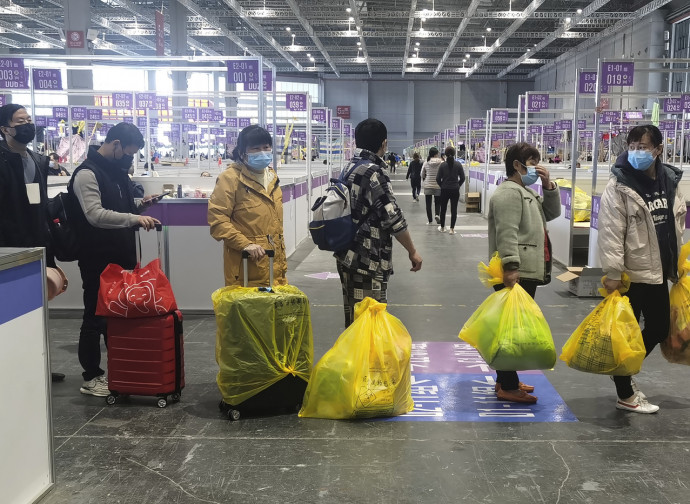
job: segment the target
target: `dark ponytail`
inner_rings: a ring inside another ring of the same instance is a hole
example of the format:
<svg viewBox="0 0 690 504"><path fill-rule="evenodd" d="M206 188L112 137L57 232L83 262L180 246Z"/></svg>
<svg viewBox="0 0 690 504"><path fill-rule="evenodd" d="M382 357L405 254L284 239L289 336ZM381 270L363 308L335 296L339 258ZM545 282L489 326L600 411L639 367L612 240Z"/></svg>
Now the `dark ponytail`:
<svg viewBox="0 0 690 504"><path fill-rule="evenodd" d="M449 169L452 169L454 165L456 152L454 148L449 146L445 148L445 151L446 161L445 161Z"/></svg>
<svg viewBox="0 0 690 504"><path fill-rule="evenodd" d="M427 162L429 162L432 157L434 157L439 154L439 152L438 148L434 147L431 147L428 152Z"/></svg>

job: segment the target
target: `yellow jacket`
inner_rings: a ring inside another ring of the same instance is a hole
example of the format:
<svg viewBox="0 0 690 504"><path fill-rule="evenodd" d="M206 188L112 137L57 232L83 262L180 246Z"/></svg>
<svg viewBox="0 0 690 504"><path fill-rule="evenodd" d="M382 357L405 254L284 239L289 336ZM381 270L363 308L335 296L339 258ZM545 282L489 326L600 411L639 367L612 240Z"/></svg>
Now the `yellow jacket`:
<svg viewBox="0 0 690 504"><path fill-rule="evenodd" d="M208 219L211 234L214 239L224 242L224 273L226 286L244 284L244 278L241 251L253 242L267 249L275 249L274 270L274 284L281 285L287 284L286 276L287 264L283 232L283 214L282 191L276 174L266 189L252 177L247 167L240 163L231 163L228 167L218 178L209 202ZM268 286L269 281L268 256L257 262L249 260L248 273L250 287Z"/></svg>

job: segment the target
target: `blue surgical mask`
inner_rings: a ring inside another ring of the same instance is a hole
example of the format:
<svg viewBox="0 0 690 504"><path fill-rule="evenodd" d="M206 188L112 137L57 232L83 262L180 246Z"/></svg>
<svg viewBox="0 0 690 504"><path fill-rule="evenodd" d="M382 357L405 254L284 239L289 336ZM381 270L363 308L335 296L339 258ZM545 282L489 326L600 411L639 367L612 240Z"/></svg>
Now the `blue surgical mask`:
<svg viewBox="0 0 690 504"><path fill-rule="evenodd" d="M264 151L257 153L248 153L247 158L246 164L250 170L257 172L263 171L273 160L273 152L269 152Z"/></svg>
<svg viewBox="0 0 690 504"><path fill-rule="evenodd" d="M536 170L536 166L528 166L521 163L527 170L527 173L526 175L521 174L521 180L525 186L529 186L533 184L538 180L539 176Z"/></svg>
<svg viewBox="0 0 690 504"><path fill-rule="evenodd" d="M646 171L651 166L654 161L654 158L650 151L644 150L628 150L628 160L634 169L641 171Z"/></svg>

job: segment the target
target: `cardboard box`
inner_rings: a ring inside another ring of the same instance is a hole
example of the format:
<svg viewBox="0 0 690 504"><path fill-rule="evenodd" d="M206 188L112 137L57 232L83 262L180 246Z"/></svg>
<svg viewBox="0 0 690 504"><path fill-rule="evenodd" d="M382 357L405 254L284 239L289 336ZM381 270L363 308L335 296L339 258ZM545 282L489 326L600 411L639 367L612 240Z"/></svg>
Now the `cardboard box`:
<svg viewBox="0 0 690 504"><path fill-rule="evenodd" d="M597 290L602 287L601 283L601 279L604 275L601 268L577 267L568 267L566 272L556 277L559 280L568 284L569 293L570 292L578 297L602 297Z"/></svg>
<svg viewBox="0 0 690 504"><path fill-rule="evenodd" d="M476 213L480 212L481 202L481 193L477 192L468 192L466 199L466 213Z"/></svg>

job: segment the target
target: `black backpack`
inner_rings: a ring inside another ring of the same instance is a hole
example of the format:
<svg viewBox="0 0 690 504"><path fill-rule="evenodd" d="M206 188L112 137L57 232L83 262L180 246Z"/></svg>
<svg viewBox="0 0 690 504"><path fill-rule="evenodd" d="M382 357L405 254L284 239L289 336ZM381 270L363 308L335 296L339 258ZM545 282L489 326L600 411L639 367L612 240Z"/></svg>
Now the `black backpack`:
<svg viewBox="0 0 690 504"><path fill-rule="evenodd" d="M75 205L79 204L70 193L65 192L59 194L53 198L49 198L47 207L52 246L52 250L57 260L63 262L70 262L78 259L79 245L77 234L77 217Z"/></svg>

